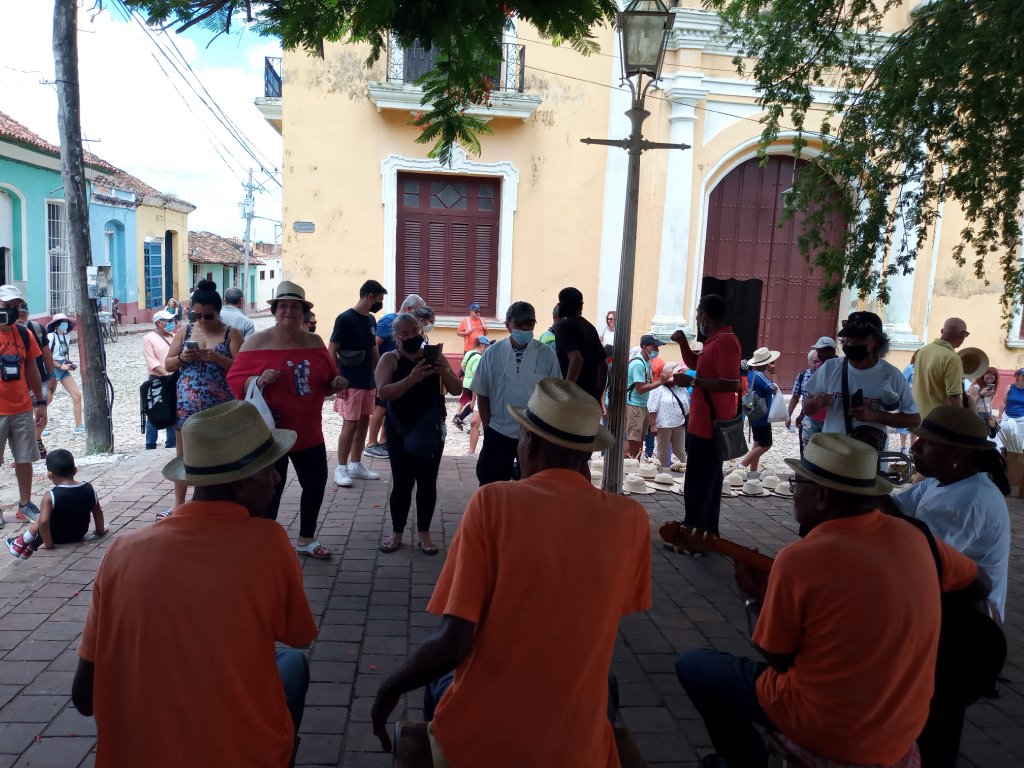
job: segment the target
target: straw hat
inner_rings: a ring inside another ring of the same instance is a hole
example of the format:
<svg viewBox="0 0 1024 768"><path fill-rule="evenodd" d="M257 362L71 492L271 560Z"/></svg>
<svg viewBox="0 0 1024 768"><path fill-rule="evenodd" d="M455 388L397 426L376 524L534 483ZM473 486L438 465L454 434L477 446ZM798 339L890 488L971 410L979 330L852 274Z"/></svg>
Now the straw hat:
<svg viewBox="0 0 1024 768"><path fill-rule="evenodd" d="M852 494L870 496L885 495L892 491L892 483L877 474L878 453L868 445L848 435L836 433L820 433L812 436L805 448L804 455L800 460L788 458L784 461L798 476L828 488Z"/></svg>
<svg viewBox="0 0 1024 768"><path fill-rule="evenodd" d="M313 303L306 300L304 289L296 283L289 281L282 281L277 287L274 298L270 299L267 303L273 305L280 300L295 300L299 301L303 304L305 311L308 311L314 306Z"/></svg>
<svg viewBox="0 0 1024 768"><path fill-rule="evenodd" d="M676 484L673 476L665 472L655 474L657 475L654 478L646 481L647 485L654 490L665 491L672 491Z"/></svg>
<svg viewBox="0 0 1024 768"><path fill-rule="evenodd" d="M740 472L734 470L724 477L724 483L730 486L742 486L746 479Z"/></svg>
<svg viewBox="0 0 1024 768"><path fill-rule="evenodd" d="M784 497L792 497L793 493L792 484L787 481L779 483L775 488L773 492L777 495Z"/></svg>
<svg viewBox="0 0 1024 768"><path fill-rule="evenodd" d="M625 458L623 461L623 470L625 474L639 472L640 464L637 459L629 458Z"/></svg>
<svg viewBox="0 0 1024 768"><path fill-rule="evenodd" d="M640 464L638 473L643 479L648 480L654 479L658 473L658 468L655 464L645 462Z"/></svg>
<svg viewBox="0 0 1024 768"><path fill-rule="evenodd" d="M752 358L747 361L748 366L762 366L772 363L780 357L781 352L768 349L767 347L762 347L755 350Z"/></svg>
<svg viewBox="0 0 1024 768"><path fill-rule="evenodd" d="M957 353L961 361L965 378L973 381L983 375L989 367L989 359L985 352L978 348L974 347L959 349Z"/></svg>
<svg viewBox="0 0 1024 768"><path fill-rule="evenodd" d="M723 485L721 496L726 497L735 497L739 495L736 491L732 490L729 486Z"/></svg>
<svg viewBox="0 0 1024 768"><path fill-rule="evenodd" d="M764 488L760 479L748 479L743 483L742 490L742 494L746 496L764 496L769 495L769 491Z"/></svg>
<svg viewBox="0 0 1024 768"><path fill-rule="evenodd" d="M602 416L601 407L594 398L574 383L558 378L544 377L536 386L525 408L519 406L507 405L508 412L515 420L529 431L554 444L572 450L588 453L613 448L614 440L612 434L600 424Z"/></svg>
<svg viewBox="0 0 1024 768"><path fill-rule="evenodd" d="M589 461L589 465L592 470L604 471L603 470L605 463L601 455L597 455Z"/></svg>
<svg viewBox="0 0 1024 768"><path fill-rule="evenodd" d="M782 481L777 475L770 474L762 478L761 482L764 488L770 491L775 489Z"/></svg>
<svg viewBox="0 0 1024 768"><path fill-rule="evenodd" d="M67 322L69 326L69 330L73 330L76 325L76 321L63 313L56 313L53 317L47 324L46 327L48 331L52 331L61 322Z"/></svg>
<svg viewBox="0 0 1024 768"><path fill-rule="evenodd" d="M599 489L603 486L603 472L599 470L596 471L592 470L591 473L591 481L594 486Z"/></svg>
<svg viewBox="0 0 1024 768"><path fill-rule="evenodd" d="M181 431L183 456L172 460L163 468L163 476L169 480L183 482L193 486L205 486L229 483L245 478L272 464L289 451L297 438L296 431L281 429L269 430L256 407L246 401L232 400L196 414L186 420Z"/></svg>
<svg viewBox="0 0 1024 768"><path fill-rule="evenodd" d="M628 495L636 494L641 495L653 494L655 490L649 487L642 477L637 474L631 473L625 477L623 484L623 492Z"/></svg>
<svg viewBox="0 0 1024 768"><path fill-rule="evenodd" d="M995 448L995 444L988 440L988 429L986 424L979 418L974 410L955 406L945 405L933 408L919 426L910 430L917 436L931 441L976 450L989 450Z"/></svg>

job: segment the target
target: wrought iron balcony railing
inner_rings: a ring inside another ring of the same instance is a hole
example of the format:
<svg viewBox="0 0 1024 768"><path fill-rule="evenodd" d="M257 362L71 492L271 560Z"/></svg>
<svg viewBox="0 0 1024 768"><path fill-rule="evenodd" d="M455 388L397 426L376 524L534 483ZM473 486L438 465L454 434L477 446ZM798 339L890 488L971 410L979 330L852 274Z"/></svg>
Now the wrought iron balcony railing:
<svg viewBox="0 0 1024 768"><path fill-rule="evenodd" d="M283 59L280 57L265 57L264 86L264 96L271 98L280 98L282 95L282 65Z"/></svg>
<svg viewBox="0 0 1024 768"><path fill-rule="evenodd" d="M438 53L434 48L425 49L417 43L408 47L402 47L392 38L388 44L387 77L388 82L413 84L421 76L433 69ZM491 78L492 90L497 91L522 93L524 89L525 71L525 46L513 43L501 43L502 53L502 61L499 71Z"/></svg>

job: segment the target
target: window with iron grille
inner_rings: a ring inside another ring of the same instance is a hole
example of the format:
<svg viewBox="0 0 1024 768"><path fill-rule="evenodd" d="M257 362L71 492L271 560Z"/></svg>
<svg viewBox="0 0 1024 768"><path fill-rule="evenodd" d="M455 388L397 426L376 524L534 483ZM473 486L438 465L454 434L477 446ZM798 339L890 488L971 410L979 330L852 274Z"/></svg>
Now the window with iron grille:
<svg viewBox="0 0 1024 768"><path fill-rule="evenodd" d="M194 292L199 281L201 279L200 264L196 263L191 263L191 288L190 292Z"/></svg>
<svg viewBox="0 0 1024 768"><path fill-rule="evenodd" d="M72 283L72 272L64 202L47 202L47 247L49 290L49 314L70 313L74 311L74 303Z"/></svg>
<svg viewBox="0 0 1024 768"><path fill-rule="evenodd" d="M152 309L161 309L166 305L163 297L163 276L164 272L162 256L162 242L145 242L144 247L144 278L146 307Z"/></svg>
<svg viewBox="0 0 1024 768"><path fill-rule="evenodd" d="M484 316L496 316L497 273L500 203L500 183L498 179L451 175L435 175L398 173L397 295L420 294L437 314L466 315L469 303L478 302Z"/></svg>

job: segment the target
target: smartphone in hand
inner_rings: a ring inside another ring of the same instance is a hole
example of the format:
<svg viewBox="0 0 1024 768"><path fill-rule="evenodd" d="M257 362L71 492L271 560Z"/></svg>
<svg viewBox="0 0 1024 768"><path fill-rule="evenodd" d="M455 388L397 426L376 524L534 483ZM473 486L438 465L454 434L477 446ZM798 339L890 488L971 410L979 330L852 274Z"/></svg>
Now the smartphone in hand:
<svg viewBox="0 0 1024 768"><path fill-rule="evenodd" d="M860 407L864 405L864 397L862 389L858 389L857 391L851 394L850 401L851 408L855 408Z"/></svg>
<svg viewBox="0 0 1024 768"><path fill-rule="evenodd" d="M184 342L183 346L186 351L195 352L199 352L199 344L197 341L189 340Z"/></svg>
<svg viewBox="0 0 1024 768"><path fill-rule="evenodd" d="M429 344L424 347L424 360L431 365L437 365L440 360L443 344Z"/></svg>

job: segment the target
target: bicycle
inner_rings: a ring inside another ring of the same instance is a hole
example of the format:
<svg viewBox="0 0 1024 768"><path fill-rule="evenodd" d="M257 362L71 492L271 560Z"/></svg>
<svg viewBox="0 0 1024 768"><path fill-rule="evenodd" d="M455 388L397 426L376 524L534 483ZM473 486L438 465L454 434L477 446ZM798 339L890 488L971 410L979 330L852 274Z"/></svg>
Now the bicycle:
<svg viewBox="0 0 1024 768"><path fill-rule="evenodd" d="M112 343L116 343L118 338L119 333L117 325L111 312L101 311L98 314L100 325L101 333L104 338Z"/></svg>

